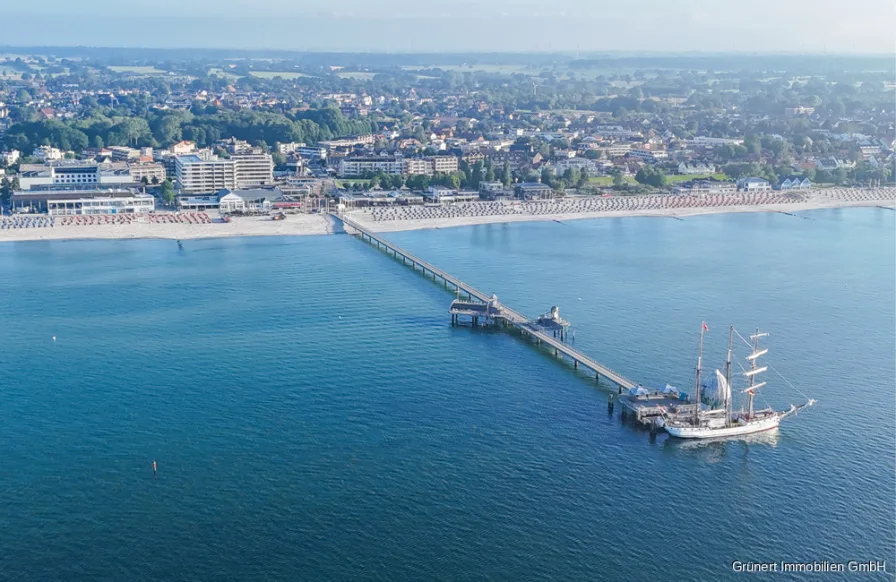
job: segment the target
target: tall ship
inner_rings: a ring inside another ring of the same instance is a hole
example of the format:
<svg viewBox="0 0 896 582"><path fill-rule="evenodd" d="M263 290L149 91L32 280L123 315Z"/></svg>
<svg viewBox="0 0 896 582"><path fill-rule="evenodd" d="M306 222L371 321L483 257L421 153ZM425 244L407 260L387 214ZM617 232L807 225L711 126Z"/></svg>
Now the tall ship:
<svg viewBox="0 0 896 582"><path fill-rule="evenodd" d="M748 405L735 411L731 377L733 336L736 332L732 325L729 329L728 352L724 375L719 369L705 385L701 385L703 337L708 328L705 322L701 325L699 348L696 370L696 405L693 412L665 414L663 418L665 428L672 437L691 439L721 438L742 436L777 429L782 420L815 403L815 399L809 399L802 405L791 405L789 409L779 411L769 407L757 411L754 406L754 399L760 389L767 385L767 381L760 381L760 375L768 371L768 365L759 365L759 360L768 353L768 349L760 349L759 340L769 334L758 331L750 337L751 353L745 358L748 365L741 374L747 386L739 392L747 397Z"/></svg>

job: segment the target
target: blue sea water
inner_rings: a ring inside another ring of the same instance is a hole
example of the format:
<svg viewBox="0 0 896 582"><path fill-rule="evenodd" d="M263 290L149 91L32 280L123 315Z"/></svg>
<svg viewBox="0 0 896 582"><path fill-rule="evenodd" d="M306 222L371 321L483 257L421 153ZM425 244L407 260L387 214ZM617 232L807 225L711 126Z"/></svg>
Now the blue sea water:
<svg viewBox="0 0 896 582"><path fill-rule="evenodd" d="M894 348L896 344L896 216L885 208L811 211L801 218L774 214L731 214L673 220L636 218L498 225L389 234L388 238L531 316L557 305L573 323L576 347L643 384L691 386L700 321L707 321L706 366L722 365L729 322L745 333L758 326L769 332L770 360L795 387L772 375L764 398L778 407L813 396L819 404L784 424L778 434L752 440L693 445L650 435L607 413L608 389L511 334L450 327L447 307L453 295L351 236L188 240L182 253L172 241L60 241L0 244L0 292L6 301L0 321L0 580L715 580L733 578L732 561L888 560L888 573L862 579L892 579L894 568Z"/></svg>

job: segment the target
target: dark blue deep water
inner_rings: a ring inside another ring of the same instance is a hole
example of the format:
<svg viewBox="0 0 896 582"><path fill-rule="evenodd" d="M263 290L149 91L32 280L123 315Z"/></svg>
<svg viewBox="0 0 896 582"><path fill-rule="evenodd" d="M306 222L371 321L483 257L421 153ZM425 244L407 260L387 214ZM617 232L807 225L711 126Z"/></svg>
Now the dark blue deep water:
<svg viewBox="0 0 896 582"><path fill-rule="evenodd" d="M532 316L557 304L574 325L576 346L645 385L691 386L699 322L707 320L707 367L722 364L728 324L769 331L770 362L818 405L784 424L778 434L755 440L694 445L656 438L607 413L607 389L513 335L450 327L447 309L452 295L374 249L348 236L187 241L183 253L170 241L61 241L0 244L0 461L0 580L712 580L734 578L732 560L887 560L890 573L862 579L889 579L894 571L894 382L896 243L893 212L883 208L807 212L804 219L776 214L734 214L672 220L644 218L500 225L390 234L389 238ZM773 374L764 398L778 407L804 398Z"/></svg>

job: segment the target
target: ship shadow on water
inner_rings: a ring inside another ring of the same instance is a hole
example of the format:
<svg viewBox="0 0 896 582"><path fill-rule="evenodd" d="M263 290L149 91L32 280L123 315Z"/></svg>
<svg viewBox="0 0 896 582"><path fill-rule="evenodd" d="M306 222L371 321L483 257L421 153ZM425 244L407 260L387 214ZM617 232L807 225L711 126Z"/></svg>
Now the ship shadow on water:
<svg viewBox="0 0 896 582"><path fill-rule="evenodd" d="M691 455L696 454L708 462L717 462L729 452L736 450L747 452L754 448L758 449L773 448L777 447L780 437L779 430L775 429L761 433L752 434L737 438L725 437L706 439L684 439L674 438L666 435L665 440L661 445L663 451L672 454L680 452Z"/></svg>

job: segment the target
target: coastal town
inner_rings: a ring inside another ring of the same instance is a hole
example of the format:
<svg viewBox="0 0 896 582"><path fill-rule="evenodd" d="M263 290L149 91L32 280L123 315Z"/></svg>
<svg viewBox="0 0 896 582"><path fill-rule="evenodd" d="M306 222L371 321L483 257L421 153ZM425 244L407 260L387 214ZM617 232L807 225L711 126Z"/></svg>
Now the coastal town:
<svg viewBox="0 0 896 582"><path fill-rule="evenodd" d="M403 65L410 60L359 56L284 58L280 60L191 58L59 49L57 53L0 56L0 178L3 214L0 237L13 238L232 236L236 234L294 234L330 232L327 212L348 212L375 229L390 230L530 219L638 215L683 215L705 212L763 210L789 211L830 206L894 204L893 81L858 62L850 73L811 64L776 63L737 73L710 69L697 60L673 71L645 58L639 67L614 71L598 60L560 59L526 65Z"/></svg>

